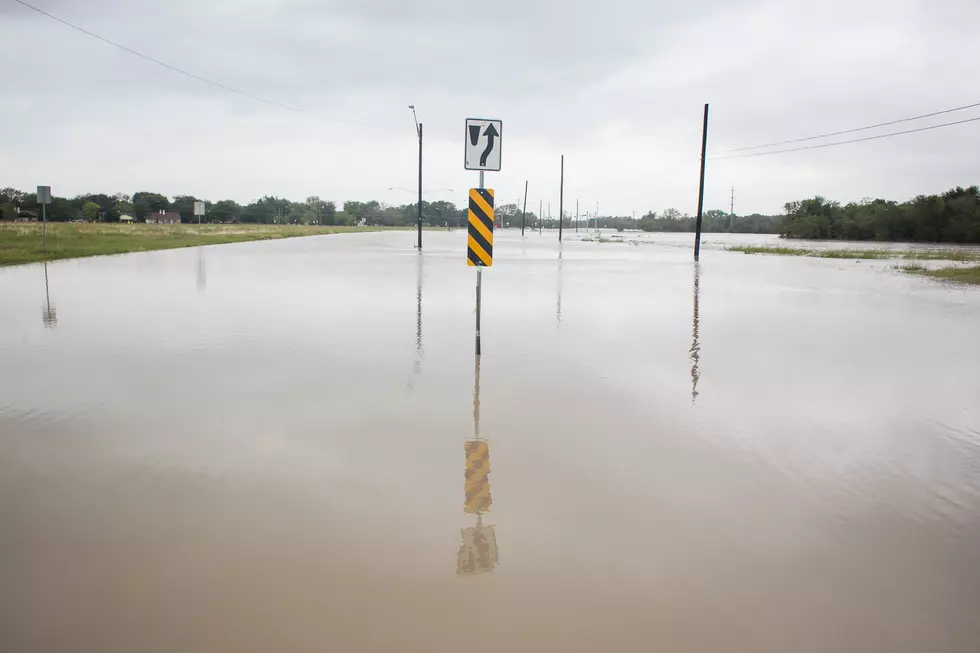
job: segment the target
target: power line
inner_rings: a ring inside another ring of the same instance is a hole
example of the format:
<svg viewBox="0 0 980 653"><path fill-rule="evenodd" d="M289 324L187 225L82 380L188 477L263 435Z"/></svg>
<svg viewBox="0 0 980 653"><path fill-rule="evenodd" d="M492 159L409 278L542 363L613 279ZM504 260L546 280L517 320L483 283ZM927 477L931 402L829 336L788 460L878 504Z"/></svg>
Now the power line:
<svg viewBox="0 0 980 653"><path fill-rule="evenodd" d="M980 121L980 116L968 119L913 129L842 141L794 148L773 151L715 157L709 157L709 160L718 160L764 156L769 155L824 148L852 143L868 141L930 130L977 121Z"/></svg>
<svg viewBox="0 0 980 653"><path fill-rule="evenodd" d="M687 163L699 161L701 157L699 157L677 160L670 164L647 172L637 176L628 178L599 183L588 186L570 187L571 190L584 191L619 186L658 176L664 173L675 170L680 166Z"/></svg>
<svg viewBox="0 0 980 653"><path fill-rule="evenodd" d="M79 32L174 72L223 90L238 95L279 108L298 113L309 114L305 110L268 99L203 77L147 55L81 27L32 5L22 0L13 0L19 4ZM329 120L351 124L364 124L348 120L332 118L325 118Z"/></svg>
<svg viewBox="0 0 980 653"><path fill-rule="evenodd" d="M980 107L980 102L971 104L919 115L862 127L855 128L828 133L766 144L738 148L709 153L709 155L718 154L724 154L779 146L788 144L813 140L868 130L945 114L977 107Z"/></svg>

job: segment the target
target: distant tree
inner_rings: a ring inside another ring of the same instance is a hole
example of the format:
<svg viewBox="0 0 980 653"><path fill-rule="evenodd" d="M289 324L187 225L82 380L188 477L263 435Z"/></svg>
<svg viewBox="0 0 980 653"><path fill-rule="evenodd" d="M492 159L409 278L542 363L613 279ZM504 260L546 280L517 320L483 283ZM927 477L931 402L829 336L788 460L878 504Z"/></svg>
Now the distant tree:
<svg viewBox="0 0 980 653"><path fill-rule="evenodd" d="M14 206L20 206L27 194L25 192L9 187L0 189L0 204L10 204Z"/></svg>
<svg viewBox="0 0 980 653"><path fill-rule="evenodd" d="M117 207L117 203L114 197L102 193L98 194L90 194L86 196L86 201L95 203L99 205L99 212L102 220L109 221L118 221L120 214Z"/></svg>
<svg viewBox="0 0 980 653"><path fill-rule="evenodd" d="M266 196L243 207L239 218L241 222L252 223L284 223L290 220L290 214L294 204L288 200L272 196Z"/></svg>
<svg viewBox="0 0 980 653"><path fill-rule="evenodd" d="M364 202L350 200L343 203L343 212L348 218L356 221L363 215L364 209Z"/></svg>
<svg viewBox="0 0 980 653"><path fill-rule="evenodd" d="M144 191L133 193L132 200L136 217L142 220L150 213L157 213L162 210L166 210L170 208L170 202L166 196L156 193Z"/></svg>
<svg viewBox="0 0 980 653"><path fill-rule="evenodd" d="M222 200L213 204L209 209L206 217L208 221L225 223L238 222L243 208L236 202L232 200Z"/></svg>
<svg viewBox="0 0 980 653"><path fill-rule="evenodd" d="M194 204L199 199L191 195L179 195L174 197L171 208L179 212L183 223L188 223L197 222L197 218L194 214Z"/></svg>
<svg viewBox="0 0 980 653"><path fill-rule="evenodd" d="M97 203L89 201L84 204L82 210L83 217L88 221L95 221L98 219L100 211L100 207Z"/></svg>
<svg viewBox="0 0 980 653"><path fill-rule="evenodd" d="M307 224L320 224L331 225L335 223L336 207L333 202L324 201L317 196L309 196L304 203L298 203L294 209L299 218L299 222Z"/></svg>
<svg viewBox="0 0 980 653"><path fill-rule="evenodd" d="M461 226L460 219L460 212L456 205L448 201L438 201L427 204L428 206L423 205L423 214L429 224L436 226L444 226L448 225L451 227ZM515 213L504 213L501 217L504 223L509 222L513 225L519 226L520 222L520 212Z"/></svg>
<svg viewBox="0 0 980 653"><path fill-rule="evenodd" d="M53 196L52 202L48 207L47 214L49 220L60 221L65 221L75 219L81 215L81 210L75 207L69 199L62 197Z"/></svg>

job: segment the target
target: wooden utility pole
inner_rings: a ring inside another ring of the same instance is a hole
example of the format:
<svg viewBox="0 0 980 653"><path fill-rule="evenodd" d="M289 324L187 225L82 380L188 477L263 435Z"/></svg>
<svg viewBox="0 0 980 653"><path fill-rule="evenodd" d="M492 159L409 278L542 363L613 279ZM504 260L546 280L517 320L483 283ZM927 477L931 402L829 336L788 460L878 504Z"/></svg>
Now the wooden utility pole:
<svg viewBox="0 0 980 653"><path fill-rule="evenodd" d="M709 104L704 105L703 129L701 155L700 170L699 196L696 223L696 231L694 257L695 262L699 260L701 236L702 230L703 200L705 171L706 147L708 128Z"/></svg>
<svg viewBox="0 0 980 653"><path fill-rule="evenodd" d="M730 218L730 231L733 231L734 217L734 205L735 189L734 184L731 190Z"/></svg>

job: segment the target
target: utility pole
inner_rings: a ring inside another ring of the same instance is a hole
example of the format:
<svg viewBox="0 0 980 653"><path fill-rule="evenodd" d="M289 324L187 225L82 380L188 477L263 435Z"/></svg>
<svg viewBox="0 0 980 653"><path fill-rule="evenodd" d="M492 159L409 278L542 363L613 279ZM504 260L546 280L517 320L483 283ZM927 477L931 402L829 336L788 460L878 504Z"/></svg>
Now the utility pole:
<svg viewBox="0 0 980 653"><path fill-rule="evenodd" d="M705 169L706 151L706 147L708 128L709 104L704 105L703 129L700 168L700 176L698 206L696 221L696 231L694 257L695 262L699 260L702 225L703 200Z"/></svg>
<svg viewBox="0 0 980 653"><path fill-rule="evenodd" d="M539 200L539 211L538 215L539 229L539 234L543 233L543 200Z"/></svg>
<svg viewBox="0 0 980 653"><path fill-rule="evenodd" d="M576 210L575 229L576 233L578 232L579 228L579 201L580 200L576 199Z"/></svg>
<svg viewBox="0 0 980 653"><path fill-rule="evenodd" d="M564 162L564 156L561 154L561 164L560 187L559 221L559 242L562 242L563 224L563 219L564 215L563 210L563 196Z"/></svg>
<svg viewBox="0 0 980 653"><path fill-rule="evenodd" d="M526 208L527 200L528 182L526 179L525 188L524 201L523 205L522 216L522 237L524 236L525 228L525 224Z"/></svg>
<svg viewBox="0 0 980 653"><path fill-rule="evenodd" d="M734 220L734 203L735 189L734 184L731 190L730 220L730 232L734 231L733 230Z"/></svg>
<svg viewBox="0 0 980 653"><path fill-rule="evenodd" d="M423 126L419 122L418 127L419 157L418 184L418 221L417 225L418 249L422 250L422 190L423 186L422 177L422 157L423 135Z"/></svg>
<svg viewBox="0 0 980 653"><path fill-rule="evenodd" d="M597 236L599 233L599 203L597 200L596 205L596 213L595 217L596 231Z"/></svg>
<svg viewBox="0 0 980 653"><path fill-rule="evenodd" d="M418 122L414 104L408 106L413 112L417 130L419 159L418 180L417 243L417 249L422 250L422 203L423 185L422 178L423 128L422 124Z"/></svg>

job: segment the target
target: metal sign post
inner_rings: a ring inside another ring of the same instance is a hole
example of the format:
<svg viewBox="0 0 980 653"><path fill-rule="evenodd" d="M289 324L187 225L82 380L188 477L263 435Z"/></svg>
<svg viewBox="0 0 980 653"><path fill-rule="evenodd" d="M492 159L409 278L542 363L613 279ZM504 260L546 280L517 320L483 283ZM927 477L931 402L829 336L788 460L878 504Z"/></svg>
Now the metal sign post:
<svg viewBox="0 0 980 653"><path fill-rule="evenodd" d="M37 186L37 202L42 205L43 239L43 247L46 252L46 205L51 203L51 191L50 186Z"/></svg>
<svg viewBox="0 0 980 653"><path fill-rule="evenodd" d="M475 352L478 357L481 353L482 274L482 268L492 266L493 258L494 198L494 190L483 188L483 172L480 172L480 187L469 190L467 265L477 267L476 298L476 319Z"/></svg>
<svg viewBox="0 0 980 653"><path fill-rule="evenodd" d="M482 268L493 266L494 190L485 188L484 171L499 171L501 167L502 121L490 119L467 119L465 124L464 169L477 170L480 174L478 188L471 189L469 194L468 223L467 264L477 268L476 297L475 354L481 356L482 278Z"/></svg>

